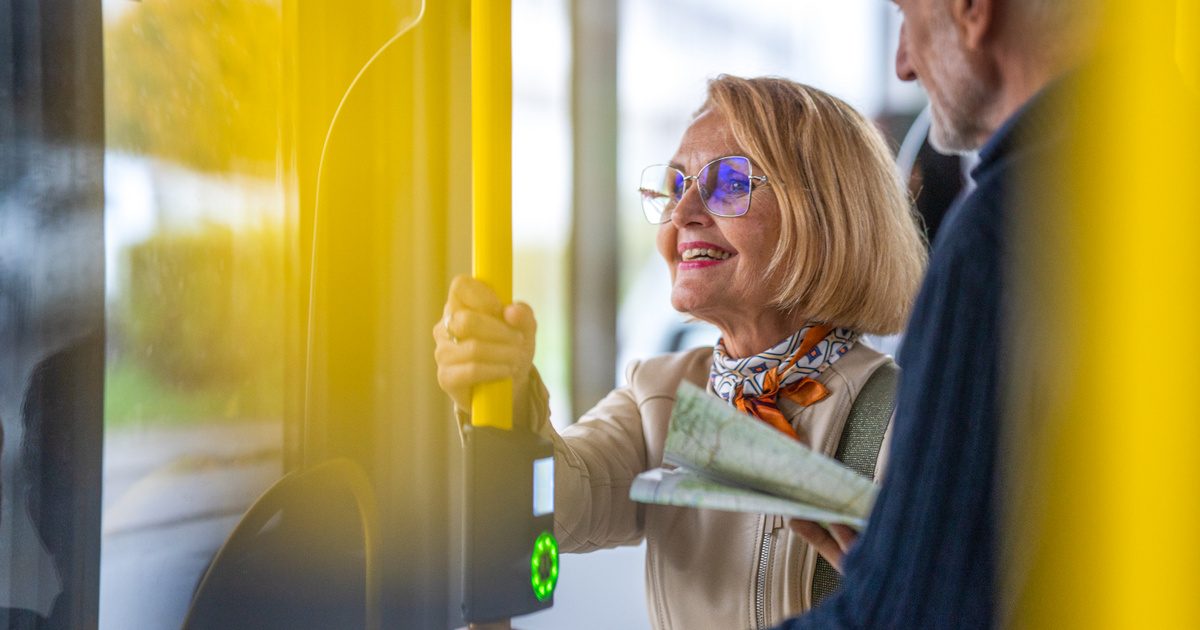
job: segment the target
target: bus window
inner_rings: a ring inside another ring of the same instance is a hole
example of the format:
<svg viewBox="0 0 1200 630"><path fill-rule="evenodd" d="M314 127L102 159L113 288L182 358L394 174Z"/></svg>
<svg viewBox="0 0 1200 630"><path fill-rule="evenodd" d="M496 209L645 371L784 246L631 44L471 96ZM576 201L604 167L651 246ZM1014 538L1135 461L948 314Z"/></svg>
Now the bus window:
<svg viewBox="0 0 1200 630"><path fill-rule="evenodd" d="M180 626L197 583L219 546L254 499L283 474L287 284L292 255L280 176L281 5L261 0L228 2L112 0L104 3L106 304L107 332L100 627L105 628L163 628Z"/></svg>

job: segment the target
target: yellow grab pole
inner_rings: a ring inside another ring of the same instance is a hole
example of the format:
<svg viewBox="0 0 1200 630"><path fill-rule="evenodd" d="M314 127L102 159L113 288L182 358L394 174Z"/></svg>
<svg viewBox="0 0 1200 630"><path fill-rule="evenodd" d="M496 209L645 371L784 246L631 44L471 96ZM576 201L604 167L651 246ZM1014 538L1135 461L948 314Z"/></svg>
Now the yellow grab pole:
<svg viewBox="0 0 1200 630"><path fill-rule="evenodd" d="M473 275L493 288L503 305L512 301L511 176L511 4L509 0L471 0L471 92L473 215ZM475 386L472 400L472 425L512 429L512 380L508 379Z"/></svg>

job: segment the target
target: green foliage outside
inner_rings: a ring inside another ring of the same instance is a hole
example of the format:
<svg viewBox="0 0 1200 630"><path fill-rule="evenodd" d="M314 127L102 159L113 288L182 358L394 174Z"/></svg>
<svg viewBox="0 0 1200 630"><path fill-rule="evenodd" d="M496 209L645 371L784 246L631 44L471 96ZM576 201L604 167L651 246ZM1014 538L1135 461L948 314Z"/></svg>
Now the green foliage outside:
<svg viewBox="0 0 1200 630"><path fill-rule="evenodd" d="M283 403L284 243L281 228L244 230L212 225L195 230L160 233L124 253L122 290L110 316L111 345L106 386L106 422L110 427L132 424L281 416ZM280 125L282 63L280 9L278 0L142 0L124 7L104 28L107 147L172 162L197 171L275 177ZM171 214L171 198L158 198L159 213Z"/></svg>
<svg viewBox="0 0 1200 630"><path fill-rule="evenodd" d="M109 367L106 417L109 425L149 422L276 417L282 415L284 358L284 242L281 228L234 231L226 226L209 225L195 231L159 233L126 252L127 287L113 313L119 328L114 355Z"/></svg>
<svg viewBox="0 0 1200 630"><path fill-rule="evenodd" d="M108 146L133 153L154 156L206 171L274 175L279 131L279 98L281 91L281 19L277 2L258 0L144 0L123 12L105 30L106 129Z"/></svg>
<svg viewBox="0 0 1200 630"><path fill-rule="evenodd" d="M111 358L106 370L105 427L111 429L145 426L181 425L218 420L233 420L240 418L240 403L248 398L247 393L220 388L188 389L165 382L145 365L121 356ZM260 395L251 388L250 396Z"/></svg>
<svg viewBox="0 0 1200 630"><path fill-rule="evenodd" d="M127 251L122 264L126 279L110 318L111 353L107 372L106 421L108 427L281 416L283 403L284 243L282 230L237 231L214 225L197 230L161 233ZM109 148L168 161L199 171L274 177L280 128L281 88L281 19L278 0L142 0L120 12L105 27L106 134ZM529 248L516 251L517 295L535 306L540 324L537 362L558 403L564 405L569 386L568 324L565 309L564 251L553 248ZM159 199L160 211L170 215L170 199Z"/></svg>

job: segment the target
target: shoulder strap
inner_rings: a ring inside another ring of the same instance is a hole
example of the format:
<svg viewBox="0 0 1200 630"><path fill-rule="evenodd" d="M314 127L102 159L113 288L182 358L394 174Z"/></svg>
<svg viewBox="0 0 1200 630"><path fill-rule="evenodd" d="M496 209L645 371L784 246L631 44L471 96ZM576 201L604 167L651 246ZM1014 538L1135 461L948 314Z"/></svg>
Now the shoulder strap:
<svg viewBox="0 0 1200 630"><path fill-rule="evenodd" d="M894 408L896 387L899 373L899 369L894 362L889 361L878 367L870 376L852 405L834 457L853 470L873 480L875 469L883 439ZM812 601L814 606L838 588L841 576L823 557L818 557L813 580Z"/></svg>

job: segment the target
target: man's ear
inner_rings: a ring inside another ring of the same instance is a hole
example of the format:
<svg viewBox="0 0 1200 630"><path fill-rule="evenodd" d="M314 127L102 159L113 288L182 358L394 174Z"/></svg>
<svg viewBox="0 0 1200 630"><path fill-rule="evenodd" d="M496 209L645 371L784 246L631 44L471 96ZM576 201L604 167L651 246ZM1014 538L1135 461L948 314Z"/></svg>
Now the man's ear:
<svg viewBox="0 0 1200 630"><path fill-rule="evenodd" d="M967 50L978 50L990 36L997 18L998 0L951 0L951 14L959 34L960 40Z"/></svg>

